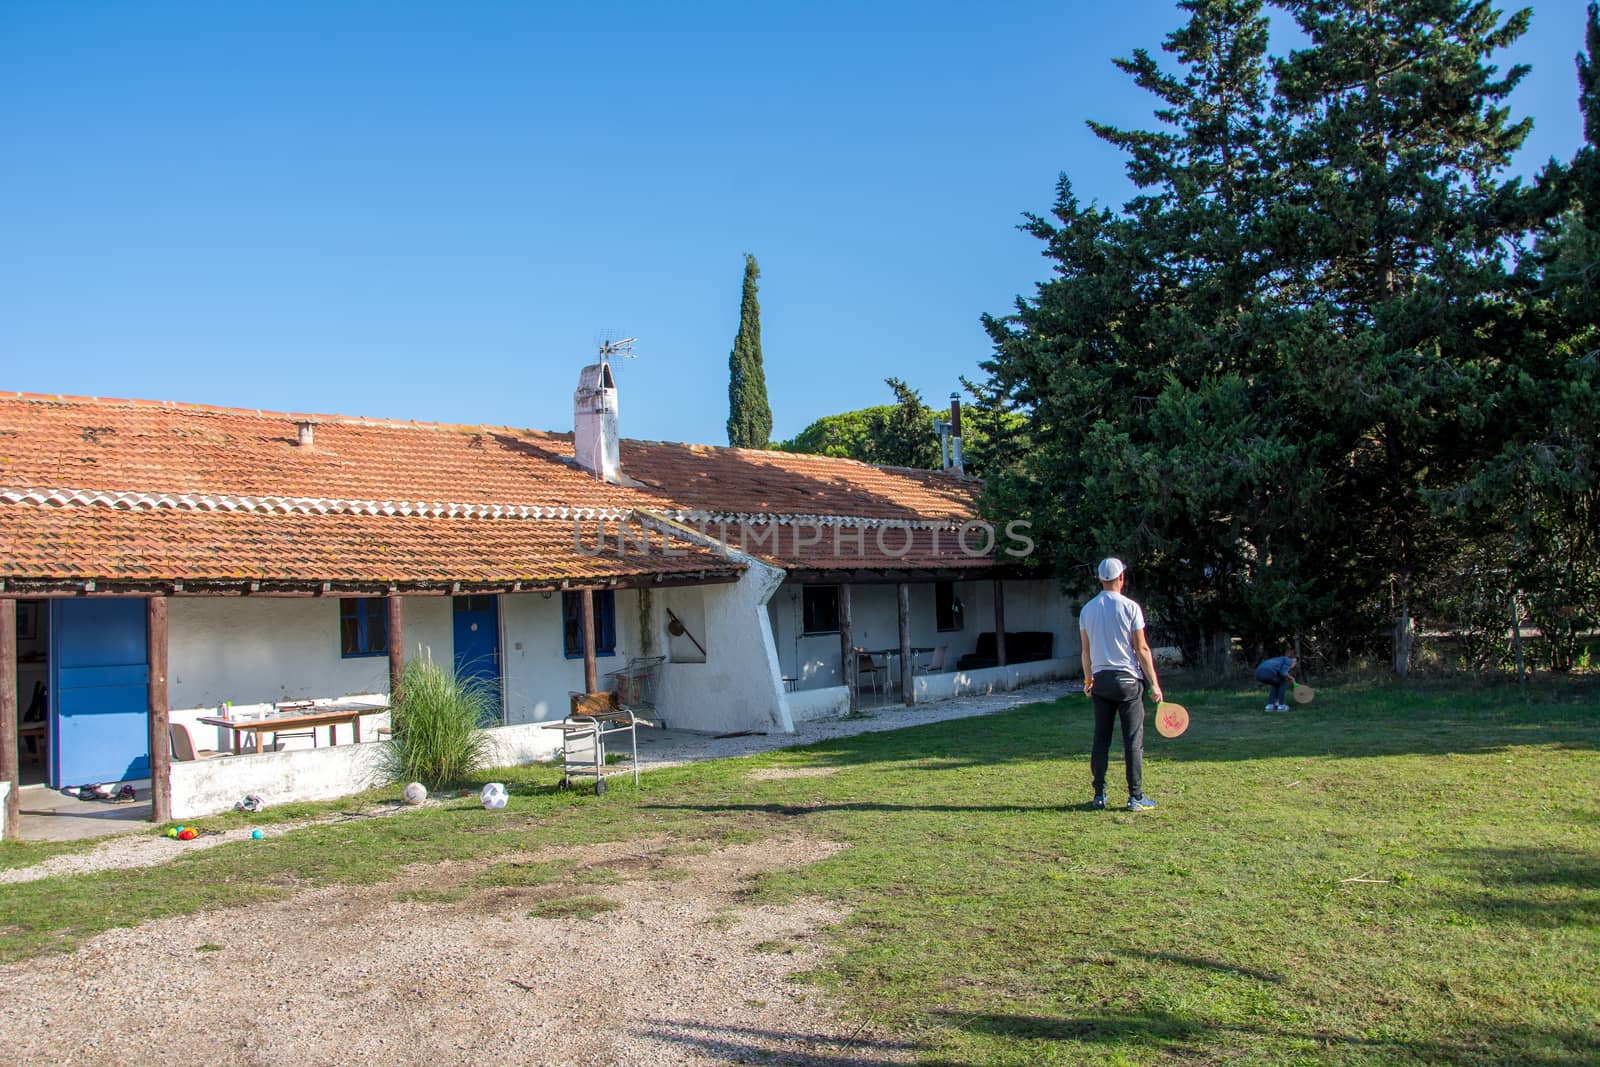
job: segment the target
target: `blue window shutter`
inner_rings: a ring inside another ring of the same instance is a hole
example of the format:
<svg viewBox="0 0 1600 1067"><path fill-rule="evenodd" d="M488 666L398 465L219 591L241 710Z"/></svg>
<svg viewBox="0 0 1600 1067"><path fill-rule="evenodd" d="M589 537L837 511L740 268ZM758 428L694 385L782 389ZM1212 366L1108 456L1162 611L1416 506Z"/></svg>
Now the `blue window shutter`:
<svg viewBox="0 0 1600 1067"><path fill-rule="evenodd" d="M614 654L616 642L615 635L615 591L606 590L596 597L597 621L597 654Z"/></svg>

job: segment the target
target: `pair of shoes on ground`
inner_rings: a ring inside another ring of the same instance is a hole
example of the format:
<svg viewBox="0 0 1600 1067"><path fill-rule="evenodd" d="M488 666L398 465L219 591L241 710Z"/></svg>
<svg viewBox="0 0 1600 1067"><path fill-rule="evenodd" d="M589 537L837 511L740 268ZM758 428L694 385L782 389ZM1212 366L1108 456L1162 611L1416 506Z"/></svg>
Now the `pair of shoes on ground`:
<svg viewBox="0 0 1600 1067"><path fill-rule="evenodd" d="M1130 798L1127 805L1127 810L1136 812L1156 808L1156 802L1152 799L1142 795ZM1097 793L1091 802L1091 810L1105 810L1107 806L1106 795Z"/></svg>
<svg viewBox="0 0 1600 1067"><path fill-rule="evenodd" d="M1288 712L1290 709L1287 704L1267 704L1264 709L1267 713L1273 713Z"/></svg>

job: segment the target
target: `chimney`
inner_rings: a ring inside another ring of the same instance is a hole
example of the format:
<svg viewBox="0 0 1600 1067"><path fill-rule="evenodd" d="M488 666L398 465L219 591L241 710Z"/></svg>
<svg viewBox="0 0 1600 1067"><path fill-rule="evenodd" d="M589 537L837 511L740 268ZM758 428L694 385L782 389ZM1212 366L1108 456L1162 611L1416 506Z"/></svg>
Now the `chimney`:
<svg viewBox="0 0 1600 1067"><path fill-rule="evenodd" d="M950 468L958 474L964 474L964 460L962 446L961 405L959 394L953 392L950 396Z"/></svg>
<svg viewBox="0 0 1600 1067"><path fill-rule="evenodd" d="M317 420L296 420L297 434L297 446L308 449L313 447L314 439L314 429Z"/></svg>
<svg viewBox="0 0 1600 1067"><path fill-rule="evenodd" d="M618 483L621 477L619 453L618 403L615 381L608 362L602 361L583 368L574 398L575 426L574 447L576 465L609 482Z"/></svg>

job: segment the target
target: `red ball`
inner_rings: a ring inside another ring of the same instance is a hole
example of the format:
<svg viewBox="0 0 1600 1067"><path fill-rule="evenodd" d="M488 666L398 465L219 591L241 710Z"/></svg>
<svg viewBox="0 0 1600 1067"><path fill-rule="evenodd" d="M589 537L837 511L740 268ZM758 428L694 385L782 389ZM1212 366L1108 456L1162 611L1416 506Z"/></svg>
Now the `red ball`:
<svg viewBox="0 0 1600 1067"><path fill-rule="evenodd" d="M197 831L191 828L186 828L178 834L179 839L184 840L191 840L197 837Z"/></svg>

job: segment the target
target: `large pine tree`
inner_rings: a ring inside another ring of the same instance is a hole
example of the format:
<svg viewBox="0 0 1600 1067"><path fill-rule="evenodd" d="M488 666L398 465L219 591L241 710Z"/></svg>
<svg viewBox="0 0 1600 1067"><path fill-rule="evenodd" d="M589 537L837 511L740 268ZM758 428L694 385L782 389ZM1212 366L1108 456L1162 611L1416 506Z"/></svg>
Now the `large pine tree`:
<svg viewBox="0 0 1600 1067"><path fill-rule="evenodd" d="M1507 371L1513 259L1552 201L1501 177L1528 127L1511 119L1503 103L1525 70L1496 71L1490 57L1524 32L1526 11L1504 19L1487 4L1447 0L1283 0L1307 42L1287 57L1273 61L1259 0L1186 0L1187 23L1165 41L1175 73L1140 51L1117 64L1157 100L1155 131L1093 128L1124 151L1139 194L1117 211L1079 203L1063 176L1052 219L1029 216L1025 228L1043 241L1056 274L1004 319L985 319L995 343L989 386L1029 412L1031 448L1021 462L990 481L988 501L996 515L1029 514L1060 565L1083 567L1109 551L1133 559L1140 593L1190 653L1224 649L1223 633L1243 634L1247 646L1314 631L1340 650L1372 651L1387 618L1396 669L1408 667L1413 606L1450 577L1461 531L1435 520L1440 494L1460 484L1496 446L1479 409Z"/></svg>
<svg viewBox="0 0 1600 1067"><path fill-rule="evenodd" d="M739 327L729 359L729 397L730 411L727 423L729 444L734 447L765 448L769 445L772 421L764 374L760 330L760 311L757 295L760 272L754 256L746 254Z"/></svg>
<svg viewBox="0 0 1600 1067"><path fill-rule="evenodd" d="M1307 411L1314 411L1328 438L1321 459L1331 493L1340 500L1346 561L1352 561L1388 603L1391 663L1402 676L1410 667L1416 603L1451 577L1452 530L1434 519L1429 492L1457 482L1481 450L1478 403L1503 354L1493 335L1509 286L1506 251L1518 247L1529 221L1527 192L1503 176L1532 123L1512 121L1503 103L1528 70L1522 66L1500 73L1489 60L1526 31L1526 9L1505 19L1487 3L1470 0L1291 0L1286 5L1310 43L1278 64L1278 94L1290 126L1283 152L1283 190L1272 213L1276 258L1278 346Z"/></svg>

